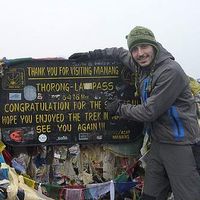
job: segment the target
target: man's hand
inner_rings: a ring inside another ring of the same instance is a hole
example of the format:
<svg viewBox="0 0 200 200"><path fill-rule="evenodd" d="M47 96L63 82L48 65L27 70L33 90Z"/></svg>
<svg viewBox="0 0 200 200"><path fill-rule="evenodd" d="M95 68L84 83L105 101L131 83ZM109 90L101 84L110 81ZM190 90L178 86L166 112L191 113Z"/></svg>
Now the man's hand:
<svg viewBox="0 0 200 200"><path fill-rule="evenodd" d="M123 101L119 99L116 97L112 100L108 100L106 104L106 108L105 106L106 110L111 114L109 115L116 115L117 113L117 111L123 102Z"/></svg>
<svg viewBox="0 0 200 200"><path fill-rule="evenodd" d="M87 52L79 53L75 53L71 55L68 59L78 61L84 61L93 60L97 59L110 58L110 56L107 56L103 50L97 49L96 50Z"/></svg>
<svg viewBox="0 0 200 200"><path fill-rule="evenodd" d="M75 53L71 55L68 59L78 61L86 61L90 59L91 57L90 58L90 53L88 52L84 52L86 53Z"/></svg>

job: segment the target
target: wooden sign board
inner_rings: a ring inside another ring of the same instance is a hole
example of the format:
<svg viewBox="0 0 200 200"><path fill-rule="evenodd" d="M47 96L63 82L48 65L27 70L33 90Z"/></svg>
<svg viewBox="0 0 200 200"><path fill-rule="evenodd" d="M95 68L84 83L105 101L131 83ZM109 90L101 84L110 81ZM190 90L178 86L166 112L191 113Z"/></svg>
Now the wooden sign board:
<svg viewBox="0 0 200 200"><path fill-rule="evenodd" d="M137 105L138 99L134 97L134 90L129 84L125 83L122 75L124 68L121 63L113 60L99 60L83 62L77 62L66 60L31 59L11 64L4 69L0 87L0 123L2 138L5 144L26 146L33 145L55 145L80 143L103 143L130 142L135 140L142 130L142 124L125 120L121 120L118 116L110 116L105 107L107 100L113 98L115 94ZM131 76L131 71L126 73Z"/></svg>

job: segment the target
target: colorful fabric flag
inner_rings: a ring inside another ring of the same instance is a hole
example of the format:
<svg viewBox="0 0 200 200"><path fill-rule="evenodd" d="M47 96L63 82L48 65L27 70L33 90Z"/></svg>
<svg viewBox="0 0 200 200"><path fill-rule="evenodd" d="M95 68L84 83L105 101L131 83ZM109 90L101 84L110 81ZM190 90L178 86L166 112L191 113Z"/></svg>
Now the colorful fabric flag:
<svg viewBox="0 0 200 200"><path fill-rule="evenodd" d="M109 192L110 192L110 200L114 200L115 196L115 192L114 185L113 181L109 181L109 182L94 184L90 184L86 186L85 193L85 198L88 199L92 198L93 199L97 200L104 195Z"/></svg>
<svg viewBox="0 0 200 200"><path fill-rule="evenodd" d="M114 183L115 187L115 189L118 193L122 193L121 194L126 192L129 191L129 190L137 185L137 182L131 182L133 181L129 182L122 182Z"/></svg>
<svg viewBox="0 0 200 200"><path fill-rule="evenodd" d="M65 191L65 200L84 200L84 196L83 189L76 189L66 188Z"/></svg>

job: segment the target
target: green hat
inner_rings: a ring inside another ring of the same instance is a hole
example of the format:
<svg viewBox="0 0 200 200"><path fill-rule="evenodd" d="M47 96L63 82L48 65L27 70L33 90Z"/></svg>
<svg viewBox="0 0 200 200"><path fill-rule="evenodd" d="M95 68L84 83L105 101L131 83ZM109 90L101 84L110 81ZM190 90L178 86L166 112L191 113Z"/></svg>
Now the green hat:
<svg viewBox="0 0 200 200"><path fill-rule="evenodd" d="M132 29L130 33L126 36L127 42L127 43L130 53L134 46L135 46L142 43L146 43L152 45L157 48L157 43L155 39L155 37L153 33L150 29L140 26L136 26L136 27Z"/></svg>

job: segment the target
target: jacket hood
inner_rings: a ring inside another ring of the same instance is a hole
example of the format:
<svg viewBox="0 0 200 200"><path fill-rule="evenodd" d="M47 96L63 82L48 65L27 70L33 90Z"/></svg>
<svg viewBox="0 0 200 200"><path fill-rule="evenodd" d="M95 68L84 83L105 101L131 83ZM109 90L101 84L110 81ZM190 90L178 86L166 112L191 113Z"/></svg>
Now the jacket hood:
<svg viewBox="0 0 200 200"><path fill-rule="evenodd" d="M167 59L170 59L175 60L175 59L172 55L172 54L167 51L159 42L158 44L158 54L155 61L155 64L158 65L162 62Z"/></svg>

